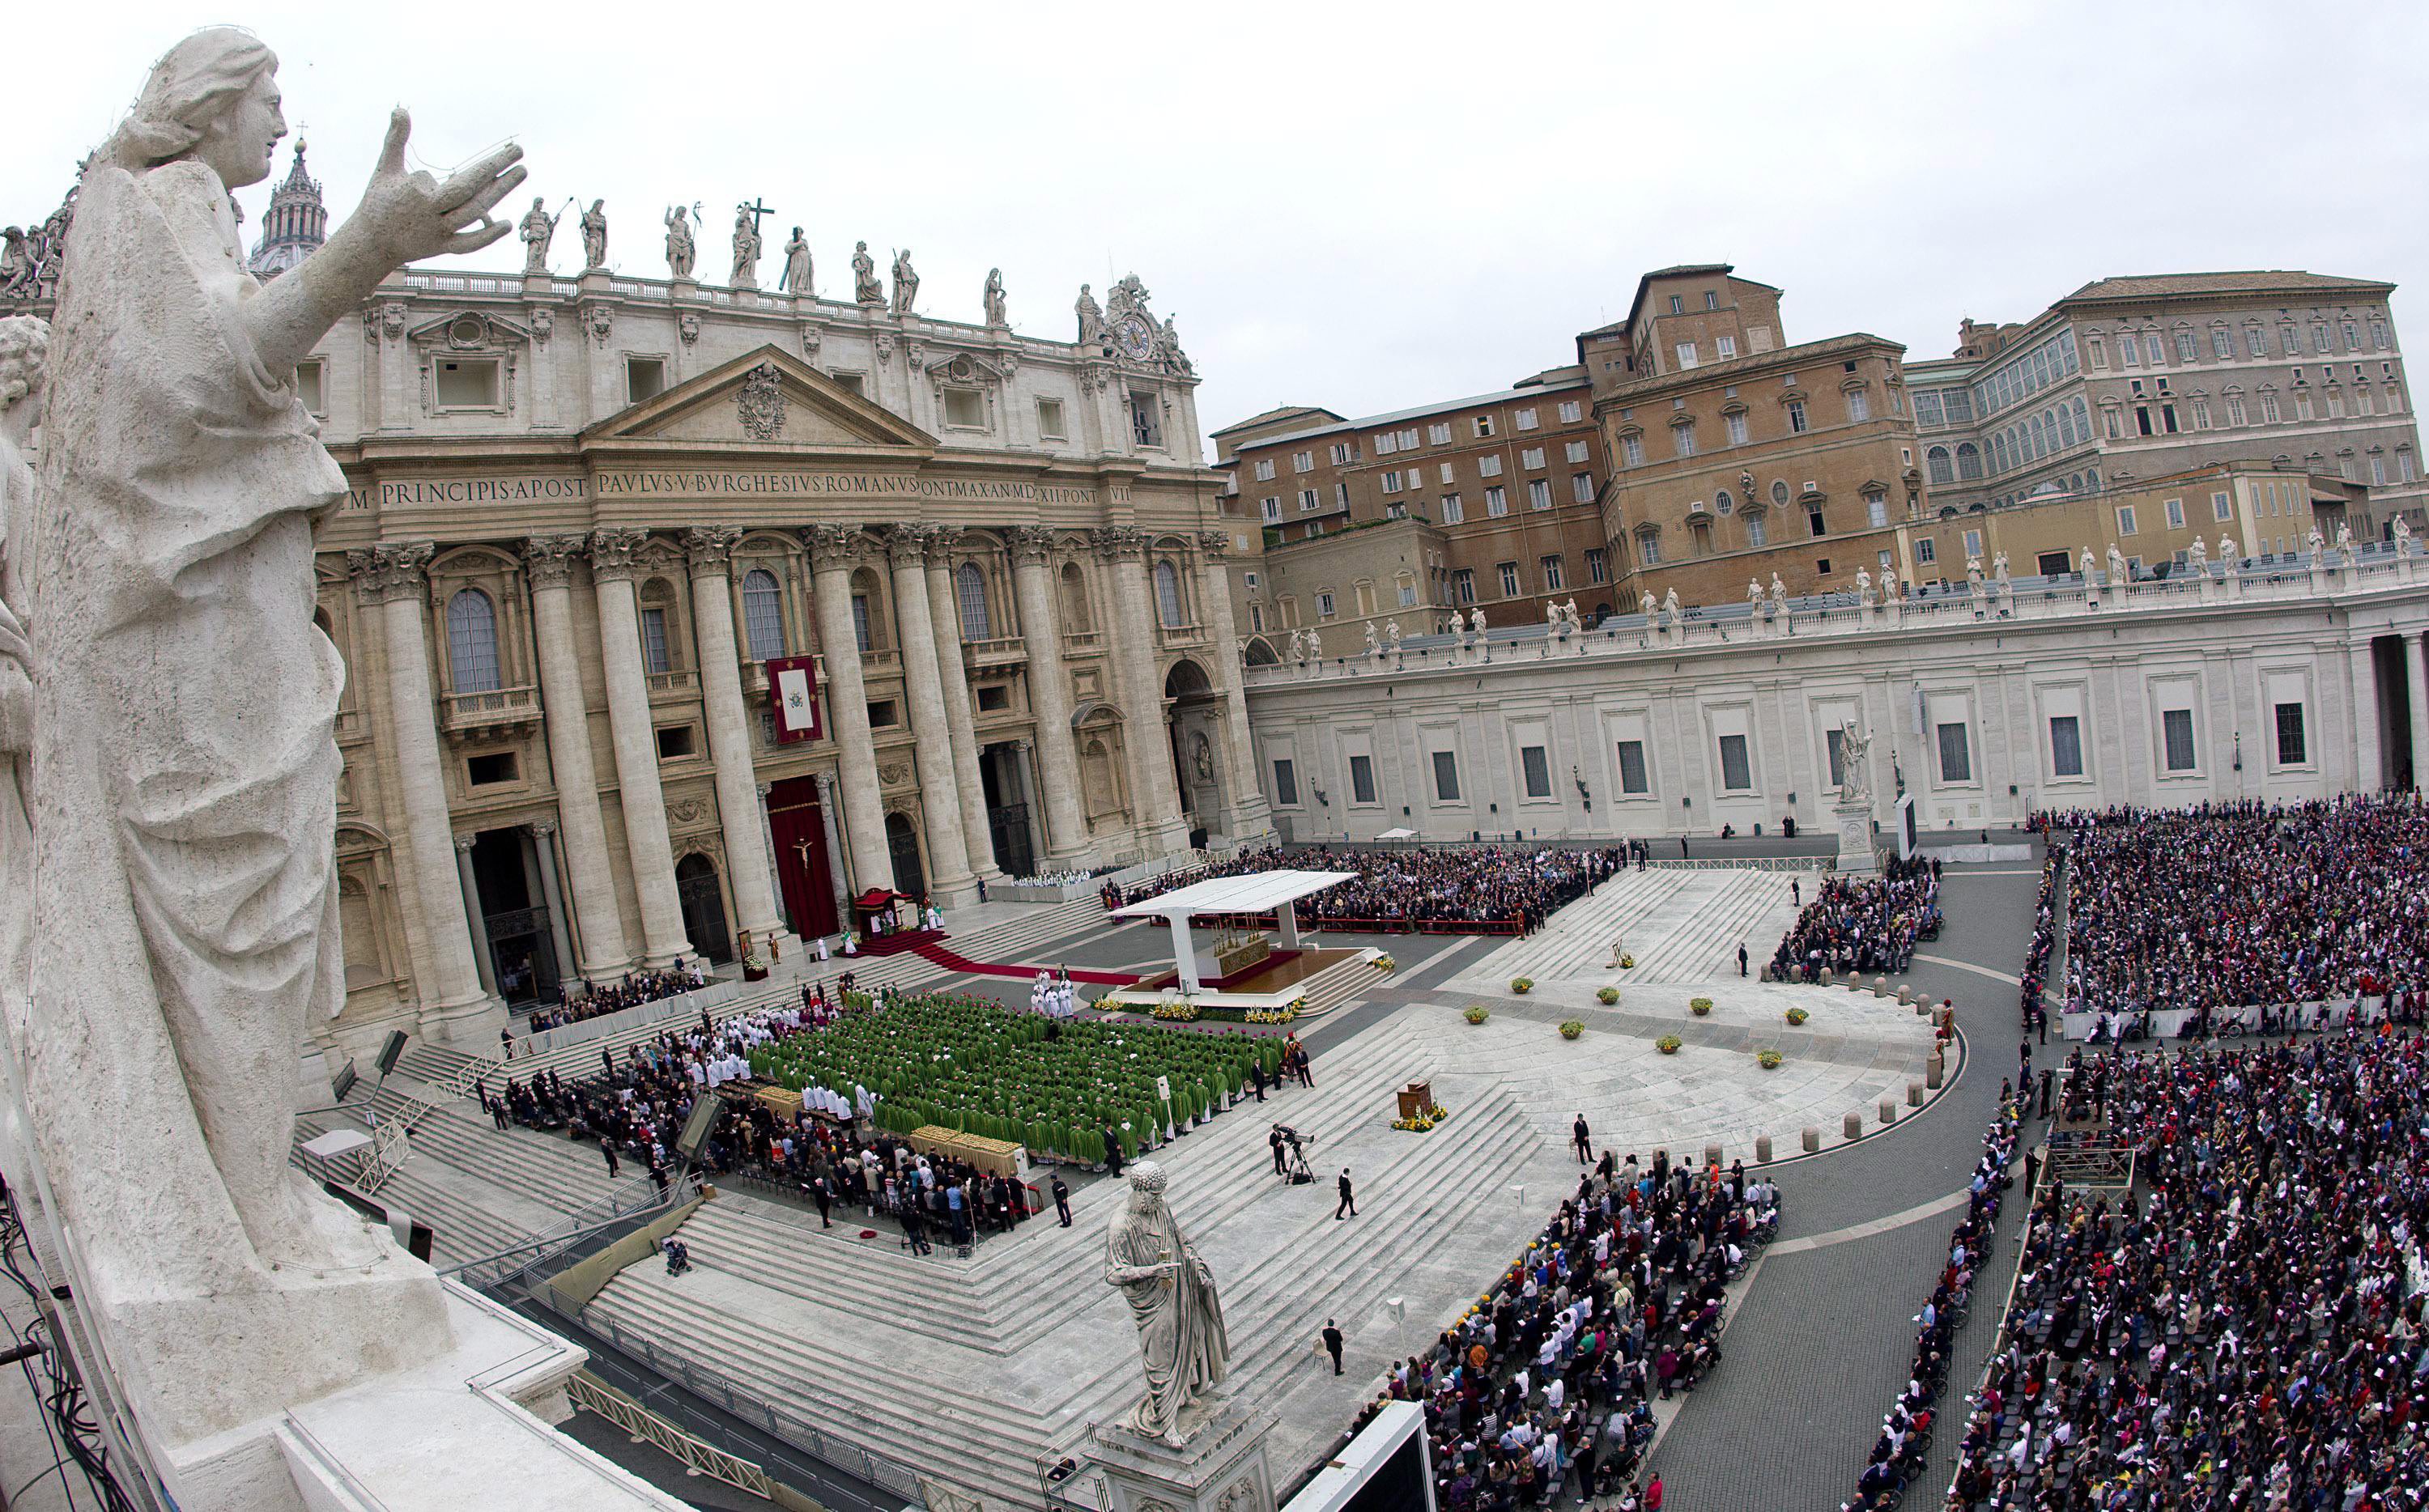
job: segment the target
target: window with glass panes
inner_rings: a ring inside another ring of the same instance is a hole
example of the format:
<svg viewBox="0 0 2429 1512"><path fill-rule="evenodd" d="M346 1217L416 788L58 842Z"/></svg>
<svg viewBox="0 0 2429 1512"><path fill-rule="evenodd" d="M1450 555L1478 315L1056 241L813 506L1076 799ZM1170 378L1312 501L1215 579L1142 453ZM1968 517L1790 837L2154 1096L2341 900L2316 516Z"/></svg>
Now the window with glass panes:
<svg viewBox="0 0 2429 1512"><path fill-rule="evenodd" d="M1355 754L1348 757L1348 767L1352 803L1372 804L1377 801L1372 762L1370 756Z"/></svg>
<svg viewBox="0 0 2429 1512"><path fill-rule="evenodd" d="M1629 740L1616 743L1620 774L1621 791L1625 794L1644 794L1650 791L1644 742Z"/></svg>
<svg viewBox="0 0 2429 1512"><path fill-rule="evenodd" d="M765 569L753 568L745 575L742 591L746 637L751 660L761 662L783 657L785 653L781 587L775 576Z"/></svg>
<svg viewBox="0 0 2429 1512"><path fill-rule="evenodd" d="M2080 723L2076 715L2052 716L2049 722L2053 776L2058 778L2078 778L2084 775Z"/></svg>
<svg viewBox="0 0 2429 1512"><path fill-rule="evenodd" d="M2304 708L2301 702L2278 702L2273 708L2277 752L2276 759L2280 765L2298 765L2305 764L2307 760Z"/></svg>
<svg viewBox="0 0 2429 1512"><path fill-rule="evenodd" d="M1531 798L1545 798L1551 797L1551 786L1546 748L1540 746L1526 746L1520 750L1525 797Z"/></svg>
<svg viewBox="0 0 2429 1512"><path fill-rule="evenodd" d="M2186 709L2162 711L2163 737L2166 769L2171 772L2189 772L2197 769L2192 711Z"/></svg>
<svg viewBox="0 0 2429 1512"><path fill-rule="evenodd" d="M1724 734L1717 738L1721 768L1722 789L1732 792L1751 790L1752 784L1747 737L1743 734Z"/></svg>

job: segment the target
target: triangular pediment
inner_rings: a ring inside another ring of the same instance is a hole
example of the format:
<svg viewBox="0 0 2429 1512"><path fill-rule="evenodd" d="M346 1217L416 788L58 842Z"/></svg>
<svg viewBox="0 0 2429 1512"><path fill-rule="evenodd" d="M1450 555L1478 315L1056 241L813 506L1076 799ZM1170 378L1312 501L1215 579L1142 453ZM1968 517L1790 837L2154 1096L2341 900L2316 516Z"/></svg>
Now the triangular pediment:
<svg viewBox="0 0 2429 1512"><path fill-rule="evenodd" d="M774 344L767 344L630 407L587 430L585 441L649 441L775 449L893 447L933 449L936 440L921 429L848 389Z"/></svg>

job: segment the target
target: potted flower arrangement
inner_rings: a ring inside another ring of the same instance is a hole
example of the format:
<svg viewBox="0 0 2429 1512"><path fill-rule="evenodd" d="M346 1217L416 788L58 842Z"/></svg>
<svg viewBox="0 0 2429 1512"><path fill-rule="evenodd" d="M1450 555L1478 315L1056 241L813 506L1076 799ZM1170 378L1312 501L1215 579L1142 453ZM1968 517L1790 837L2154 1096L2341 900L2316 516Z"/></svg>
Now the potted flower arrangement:
<svg viewBox="0 0 2429 1512"><path fill-rule="evenodd" d="M1510 988L1513 994L1525 994L1531 991L1533 984L1532 978L1524 976L1512 978Z"/></svg>
<svg viewBox="0 0 2429 1512"><path fill-rule="evenodd" d="M1699 1017L1708 1016L1714 1006L1711 998L1701 996L1691 998L1690 1006L1692 1012Z"/></svg>
<svg viewBox="0 0 2429 1512"><path fill-rule="evenodd" d="M1634 963L1632 954L1624 954L1620 957L1619 963L1622 969L1632 969Z"/></svg>
<svg viewBox="0 0 2429 1512"><path fill-rule="evenodd" d="M1785 1011L1784 1018L1793 1026L1799 1026L1807 1022L1809 1016L1808 1011L1801 1007L1792 1007Z"/></svg>
<svg viewBox="0 0 2429 1512"><path fill-rule="evenodd" d="M1661 1036L1656 1043L1657 1049L1665 1055L1675 1055L1683 1042L1676 1034Z"/></svg>
<svg viewBox="0 0 2429 1512"><path fill-rule="evenodd" d="M1559 1030L1564 1039L1577 1040L1582 1033L1585 1026L1581 1020L1572 1018L1562 1022L1559 1027Z"/></svg>
<svg viewBox="0 0 2429 1512"><path fill-rule="evenodd" d="M1395 1129L1415 1132L1429 1132L1448 1116L1446 1109L1437 1104L1425 1109L1416 1116L1412 1118L1395 1118L1390 1126Z"/></svg>
<svg viewBox="0 0 2429 1512"><path fill-rule="evenodd" d="M1195 1021L1199 1015L1197 1006L1186 998L1174 998L1158 1002L1151 1010L1151 1015L1154 1019L1183 1022Z"/></svg>
<svg viewBox="0 0 2429 1512"><path fill-rule="evenodd" d="M1612 1006L1617 1004L1620 998L1620 993L1616 987L1608 985L1599 989L1595 994L1598 1002L1606 1006Z"/></svg>
<svg viewBox="0 0 2429 1512"><path fill-rule="evenodd" d="M1396 970L1396 960L1393 955L1387 953L1379 955L1372 963L1380 970L1387 973Z"/></svg>
<svg viewBox="0 0 2429 1512"><path fill-rule="evenodd" d="M1298 1014L1299 1005L1304 1003L1304 998L1277 1009L1262 1010L1253 1009L1246 1011L1243 1016L1245 1022L1256 1025L1285 1025L1293 1021Z"/></svg>
<svg viewBox="0 0 2429 1512"><path fill-rule="evenodd" d="M1468 1004L1463 1011L1463 1016L1468 1024L1480 1026L1486 1022L1490 1015L1490 1011L1483 1004Z"/></svg>
<svg viewBox="0 0 2429 1512"><path fill-rule="evenodd" d="M1758 1053L1758 1062L1764 1070L1776 1070L1783 1062L1784 1057L1776 1048L1765 1048Z"/></svg>
<svg viewBox="0 0 2429 1512"><path fill-rule="evenodd" d="M769 964L767 958L754 949L744 957L742 961L744 977L747 981L764 980L769 974Z"/></svg>

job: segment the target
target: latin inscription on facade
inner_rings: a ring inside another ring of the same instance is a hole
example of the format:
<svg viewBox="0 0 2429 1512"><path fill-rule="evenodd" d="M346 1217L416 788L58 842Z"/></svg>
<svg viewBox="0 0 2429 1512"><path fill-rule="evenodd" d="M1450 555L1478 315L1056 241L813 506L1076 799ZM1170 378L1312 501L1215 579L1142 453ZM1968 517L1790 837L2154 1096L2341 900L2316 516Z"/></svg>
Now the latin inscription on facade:
<svg viewBox="0 0 2429 1512"><path fill-rule="evenodd" d="M348 512L371 512L388 508L537 501L581 501L588 496L585 479L579 476L535 477L397 481L350 486L343 508Z"/></svg>

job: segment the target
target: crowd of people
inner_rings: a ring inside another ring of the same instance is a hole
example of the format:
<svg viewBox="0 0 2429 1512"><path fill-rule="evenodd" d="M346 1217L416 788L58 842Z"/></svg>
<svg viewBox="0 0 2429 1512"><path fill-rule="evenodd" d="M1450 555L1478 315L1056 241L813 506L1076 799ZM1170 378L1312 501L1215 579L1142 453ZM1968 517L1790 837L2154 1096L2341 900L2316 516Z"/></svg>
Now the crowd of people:
<svg viewBox="0 0 2429 1512"><path fill-rule="evenodd" d="M566 982L561 989L562 1000L558 1006L535 1011L524 1027L526 1036L697 990L711 980L702 966L680 957L665 969L628 972L618 981L585 985L577 979ZM511 1034L504 1036L511 1059Z"/></svg>
<svg viewBox="0 0 2429 1512"><path fill-rule="evenodd" d="M1813 981L1824 970L1886 974L1905 971L1918 943L1937 937L1942 920L1938 901L1942 872L1940 861L1919 856L1890 861L1876 876L1833 876L1825 879L1779 943L1771 962L1774 978Z"/></svg>
<svg viewBox="0 0 2429 1512"><path fill-rule="evenodd" d="M2005 1094L1983 1138L1982 1154L1972 1174L1967 1211L1954 1227L1944 1260L1916 1319L1918 1328L1908 1382L1892 1406L1859 1480L1856 1498L1842 1504L1842 1512L1884 1512L1900 1504L1906 1487L1927 1473L1938 1400L1951 1367L1951 1343L1969 1314L1975 1279L1989 1258L2019 1136L2020 1120L2031 1098L2028 1074L2015 1099Z"/></svg>
<svg viewBox="0 0 2429 1512"><path fill-rule="evenodd" d="M1565 1493L1638 1512L1661 1505L1660 1477L1644 1478L1644 1458L1655 1430L1651 1402L1689 1390L1720 1360L1725 1286L1777 1226L1778 1191L1767 1178L1685 1162L1674 1167L1662 1151L1644 1169L1632 1154L1619 1164L1607 1149L1527 1252L1430 1350L1393 1366L1381 1394L1362 1413L1352 1432L1392 1400L1423 1404L1440 1505L1448 1512L1497 1512L1553 1504Z"/></svg>
<svg viewBox="0 0 2429 1512"><path fill-rule="evenodd" d="M1033 1213L1027 1186L941 1152L923 1153L900 1137L864 1123L875 1103L864 1088L848 1093L812 1088L798 1109L785 1114L758 1097L730 1096L699 1152L698 1164L712 1175L745 1176L779 1186L816 1206L825 1225L837 1209L858 1208L869 1220L883 1215L900 1224L905 1248L927 1254L936 1241L966 1247L981 1233L1005 1231ZM712 1021L706 1013L617 1053L603 1047L599 1074L572 1082L547 1069L527 1079L510 1078L498 1093L479 1084L474 1091L501 1130L514 1124L598 1142L611 1177L630 1159L665 1185L676 1140L698 1098L749 1076L748 1053L759 1046L821 1028L854 1009L828 999L822 987L804 990L803 1001Z"/></svg>
<svg viewBox="0 0 2429 1512"><path fill-rule="evenodd" d="M1297 901L1297 912L1302 928L1399 929L1499 926L1528 934L1542 927L1552 913L1625 867L1627 853L1617 846L1571 849L1497 846L1374 849L1330 846L1248 851L1181 875L1160 878L1126 888L1108 882L1101 893L1109 912L1202 879L1286 869L1355 873L1354 878Z"/></svg>
<svg viewBox="0 0 2429 1512"><path fill-rule="evenodd" d="M2206 1021L2219 1011L2373 994L2429 984L2429 809L2408 791L2276 806L2254 801L2206 804L2174 812L2126 808L2043 815L2052 848L2064 845L2068 880L2063 999L2068 1011L2128 1020L2159 1010L2196 1010Z"/></svg>
<svg viewBox="0 0 2429 1512"><path fill-rule="evenodd" d="M2136 1153L2138 1187L2118 1200L2045 1182L2033 1207L2004 1339L1969 1418L1949 1506L2114 1511L2313 1508L2372 1512L2422 1506L2429 1472L2420 1422L2429 1412L2429 1340L2419 1281L2429 1187L2429 1040L2382 1025L2310 1040L2158 1054L2125 1051L2071 1064L2063 1096L2069 1111L2095 1110Z"/></svg>

